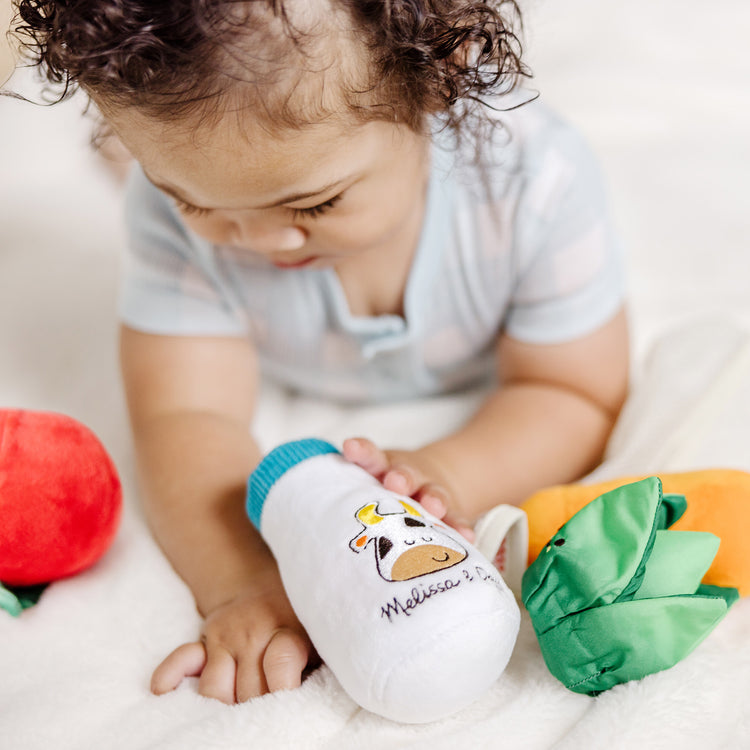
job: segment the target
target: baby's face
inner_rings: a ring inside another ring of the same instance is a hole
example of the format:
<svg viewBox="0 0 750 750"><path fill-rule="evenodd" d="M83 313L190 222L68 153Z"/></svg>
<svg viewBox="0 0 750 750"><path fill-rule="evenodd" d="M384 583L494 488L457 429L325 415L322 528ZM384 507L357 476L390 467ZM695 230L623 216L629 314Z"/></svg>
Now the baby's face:
<svg viewBox="0 0 750 750"><path fill-rule="evenodd" d="M420 221L427 180L429 152L428 139L403 126L378 121L348 126L327 122L273 135L251 123L239 127L236 115L228 115L208 132L176 130L132 112L107 113L109 121L143 168L150 181L174 198L186 224L197 234L214 243L232 246L264 258L282 268L333 268L355 256L391 248Z"/></svg>

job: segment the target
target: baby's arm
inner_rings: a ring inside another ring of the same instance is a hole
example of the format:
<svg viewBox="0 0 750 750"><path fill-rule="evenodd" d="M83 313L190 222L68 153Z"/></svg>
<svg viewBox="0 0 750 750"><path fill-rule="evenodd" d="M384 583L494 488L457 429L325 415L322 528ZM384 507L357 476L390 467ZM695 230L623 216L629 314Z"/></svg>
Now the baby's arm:
<svg viewBox="0 0 750 750"><path fill-rule="evenodd" d="M178 648L155 671L152 682L153 691L160 694L176 687L184 676L200 674L199 692L226 702L240 701L277 689L298 686L311 651L310 642L288 603L272 555L244 514L244 497L247 478L261 457L249 430L257 387L256 361L251 347L243 340L158 336L141 333L125 328L121 337L121 361L142 483L144 508L153 533L177 572L190 588L205 622L201 641Z"/></svg>
<svg viewBox="0 0 750 750"><path fill-rule="evenodd" d="M343 454L380 478L388 489L418 498L435 516L448 512L446 519L466 533L479 515L500 503L518 504L540 487L572 481L593 468L600 459L627 392L629 364L627 326L624 311L592 335L560 345L530 345L502 335L498 344L500 385L465 426L456 433L416 451L382 450L365 439L346 440Z"/></svg>

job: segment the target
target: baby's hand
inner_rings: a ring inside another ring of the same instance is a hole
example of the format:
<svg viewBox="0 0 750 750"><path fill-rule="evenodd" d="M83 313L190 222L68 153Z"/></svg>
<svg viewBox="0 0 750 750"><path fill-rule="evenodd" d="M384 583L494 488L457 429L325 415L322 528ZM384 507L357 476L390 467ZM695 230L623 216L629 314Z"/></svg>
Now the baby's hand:
<svg viewBox="0 0 750 750"><path fill-rule="evenodd" d="M185 677L200 676L198 688L200 694L229 703L242 702L269 692L298 687L313 650L310 641L295 615L277 577L271 576L266 585L260 579L257 585L207 614L200 642L183 644L170 654L155 670L151 684L152 693L160 695L175 689Z"/></svg>
<svg viewBox="0 0 750 750"><path fill-rule="evenodd" d="M428 448L413 451L403 450L384 450L379 448L370 440L363 438L351 438L343 442L343 455L350 461L358 465L381 481L385 488L396 493L414 498L430 513L456 529L469 541L474 541L475 535L470 523L457 510L459 506L446 471L437 458L430 453Z"/></svg>

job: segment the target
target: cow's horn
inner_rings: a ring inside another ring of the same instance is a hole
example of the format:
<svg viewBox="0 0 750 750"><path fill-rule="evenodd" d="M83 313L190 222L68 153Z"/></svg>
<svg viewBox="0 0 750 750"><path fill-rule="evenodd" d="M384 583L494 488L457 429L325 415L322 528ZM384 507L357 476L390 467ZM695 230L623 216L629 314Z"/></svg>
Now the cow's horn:
<svg viewBox="0 0 750 750"><path fill-rule="evenodd" d="M404 507L409 514L419 517L421 517L421 513L411 505L402 500L400 500L401 505Z"/></svg>
<svg viewBox="0 0 750 750"><path fill-rule="evenodd" d="M376 512L377 504L373 503L374 504L369 504L361 508L357 513L357 517L364 525L373 525L382 521L384 517Z"/></svg>

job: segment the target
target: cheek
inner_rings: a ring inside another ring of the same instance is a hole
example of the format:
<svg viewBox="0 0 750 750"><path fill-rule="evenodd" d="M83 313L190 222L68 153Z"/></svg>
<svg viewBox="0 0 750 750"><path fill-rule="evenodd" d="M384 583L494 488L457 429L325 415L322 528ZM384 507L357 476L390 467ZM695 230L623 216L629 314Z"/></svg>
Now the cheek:
<svg viewBox="0 0 750 750"><path fill-rule="evenodd" d="M182 218L183 222L191 231L212 243L221 244L228 242L231 232L231 224L226 220L212 215L206 216L199 216L182 214Z"/></svg>
<svg viewBox="0 0 750 750"><path fill-rule="evenodd" d="M352 208L347 214L319 224L311 233L311 239L323 246L342 251L356 252L384 244L400 232L408 223L418 208L413 196L409 196L410 200L400 195L401 200L394 200L391 196L381 197Z"/></svg>

